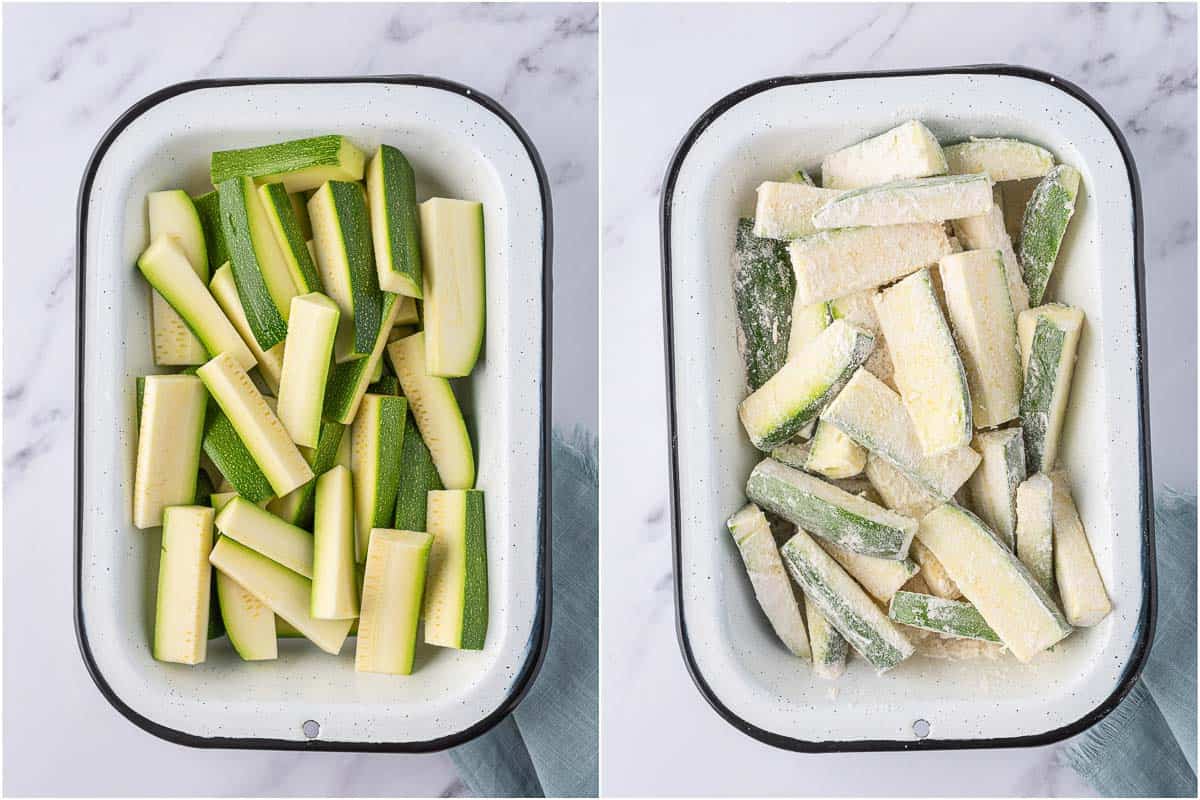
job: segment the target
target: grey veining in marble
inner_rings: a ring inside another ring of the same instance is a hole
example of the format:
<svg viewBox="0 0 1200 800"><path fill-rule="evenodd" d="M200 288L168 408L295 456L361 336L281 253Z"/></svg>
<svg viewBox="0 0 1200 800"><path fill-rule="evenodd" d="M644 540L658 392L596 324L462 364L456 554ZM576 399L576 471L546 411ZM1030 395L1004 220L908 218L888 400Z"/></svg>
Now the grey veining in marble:
<svg viewBox="0 0 1200 800"><path fill-rule="evenodd" d="M687 674L675 640L671 569L658 229L660 187L670 156L692 122L711 104L744 84L776 75L1001 62L1044 68L1080 84L1108 109L1129 140L1139 167L1144 202L1155 481L1190 487L1196 480L1196 79L1196 7L1180 5L791 5L605 5L603 12L603 218L601 239L605 279L601 373L602 455L602 599L603 787L615 795L1066 795L1091 793L1073 772L1057 764L1057 749L811 756L774 750L737 732L709 709Z"/></svg>
<svg viewBox="0 0 1200 800"><path fill-rule="evenodd" d="M556 227L554 423L596 429L597 319L597 7L588 4L523 6L352 4L348 5L6 5L4 13L4 402L5 792L10 794L109 795L459 795L465 793L446 755L404 756L278 753L193 750L162 742L125 721L103 699L86 674L72 632L71 564L75 313L74 219L76 195L87 158L107 126L138 99L171 83L203 77L339 75L425 73L463 82L499 100L513 113L537 145L552 183Z"/></svg>

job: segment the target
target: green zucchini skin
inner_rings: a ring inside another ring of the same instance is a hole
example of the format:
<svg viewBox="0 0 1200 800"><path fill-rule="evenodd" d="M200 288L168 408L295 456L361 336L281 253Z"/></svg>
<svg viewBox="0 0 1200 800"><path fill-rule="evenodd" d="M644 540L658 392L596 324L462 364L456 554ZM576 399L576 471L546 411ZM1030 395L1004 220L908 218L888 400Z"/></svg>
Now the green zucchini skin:
<svg viewBox="0 0 1200 800"><path fill-rule="evenodd" d="M372 356L332 364L327 381L323 409L324 419L350 425L368 386L370 373L373 369ZM383 325L376 333L377 338L375 343L378 347L380 358L400 304L398 295L384 292L383 297Z"/></svg>
<svg viewBox="0 0 1200 800"><path fill-rule="evenodd" d="M281 183L267 184L260 190L264 196L264 204L281 249L291 269L293 280L297 287L297 293L301 295L313 292L324 292L324 288L316 266L312 259L290 195Z"/></svg>
<svg viewBox="0 0 1200 800"><path fill-rule="evenodd" d="M381 288L416 298L422 298L422 264L419 219L414 171L402 151L387 145L380 145L367 173L367 186L371 201L372 225Z"/></svg>
<svg viewBox="0 0 1200 800"><path fill-rule="evenodd" d="M1001 641L975 607L968 602L951 600L929 595L901 590L892 596L887 613L890 618L903 624L956 637L975 639L996 643Z"/></svg>
<svg viewBox="0 0 1200 800"><path fill-rule="evenodd" d="M402 394L398 380L396 376L385 373L379 380L368 386L367 392L373 394L381 394L398 396Z"/></svg>
<svg viewBox="0 0 1200 800"><path fill-rule="evenodd" d="M398 530L427 531L427 492L444 489L430 453L417 427L414 417L410 411L406 416L400 461L400 480L396 501L393 527Z"/></svg>
<svg viewBox="0 0 1200 800"><path fill-rule="evenodd" d="M1020 404L1020 416L1028 474L1048 470L1052 465L1044 464L1047 445L1048 428L1057 380L1061 379L1059 368L1060 355L1065 346L1066 332L1046 318L1039 318L1036 323Z"/></svg>
<svg viewBox="0 0 1200 800"><path fill-rule="evenodd" d="M795 280L786 242L756 237L753 233L754 222L750 219L740 219L737 224L735 243L734 296L739 322L738 337L744 360L748 385L751 391L756 390L778 371L786 361L791 328L791 316L795 287Z"/></svg>
<svg viewBox="0 0 1200 800"><path fill-rule="evenodd" d="M1060 164L1049 171L1038 184L1030 198L1023 218L1017 252L1024 280L1029 289L1029 303L1032 308L1041 304L1067 228L1074 213L1081 175L1071 166Z"/></svg>
<svg viewBox="0 0 1200 800"><path fill-rule="evenodd" d="M328 181L328 186L345 256L348 262L353 322L353 355L359 357L370 354L374 346L382 315L383 294L380 289L364 192L360 184L341 181Z"/></svg>
<svg viewBox="0 0 1200 800"><path fill-rule="evenodd" d="M199 216L204 234L210 270L210 274L214 272L230 259L229 252L221 221L219 193L215 190L194 198L193 201Z"/></svg>
<svg viewBox="0 0 1200 800"><path fill-rule="evenodd" d="M462 632L462 649L483 650L488 624L488 582L484 506L484 492L477 490L466 490L466 508L465 533L467 560L467 571L464 588L465 606L466 610Z"/></svg>
<svg viewBox="0 0 1200 800"><path fill-rule="evenodd" d="M259 265L259 260L248 224L250 215L245 195L246 191L254 192L253 184L234 177L218 185L221 222L240 299L248 321L261 350L267 350L286 338L287 324L276 305Z"/></svg>
<svg viewBox="0 0 1200 800"><path fill-rule="evenodd" d="M273 176L321 166L337 166L341 164L340 156L345 139L340 135L331 134L255 147L213 152L210 161L210 175L213 186L229 179L244 176L256 177Z"/></svg>
<svg viewBox="0 0 1200 800"><path fill-rule="evenodd" d="M216 403L210 399L207 414L202 449L242 497L253 503L261 502L275 496L273 488L242 441L232 423Z"/></svg>

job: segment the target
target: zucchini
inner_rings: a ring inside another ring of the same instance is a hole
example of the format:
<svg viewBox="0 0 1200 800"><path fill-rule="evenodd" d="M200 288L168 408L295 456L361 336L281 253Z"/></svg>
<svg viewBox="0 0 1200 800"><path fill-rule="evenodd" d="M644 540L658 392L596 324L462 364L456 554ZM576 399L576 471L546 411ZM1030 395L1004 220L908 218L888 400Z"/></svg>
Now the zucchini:
<svg viewBox="0 0 1200 800"><path fill-rule="evenodd" d="M340 466L335 466L316 479L314 528L313 533L314 557L313 563L311 615L318 619L353 619L359 615L358 589L355 566L354 500L350 470Z"/></svg>
<svg viewBox="0 0 1200 800"><path fill-rule="evenodd" d="M271 391L278 393L282 369L285 342L281 341L267 350L263 350L258 344L241 303L232 269L229 263L225 263L216 270L208 287L218 304L253 355L258 367L259 373Z"/></svg>
<svg viewBox="0 0 1200 800"><path fill-rule="evenodd" d="M1084 321L1083 310L1059 304L1048 304L1022 312L1018 319L1018 335L1021 343L1024 383L1020 404L1020 414L1028 473L1049 472L1055 467L1070 391L1078 345Z"/></svg>
<svg viewBox="0 0 1200 800"><path fill-rule="evenodd" d="M326 293L341 309L337 345L335 351L338 362L365 357L371 353L380 327L383 297L379 288L370 236L370 229L363 192L359 184L331 181L314 193L308 203L320 273Z"/></svg>
<svg viewBox="0 0 1200 800"><path fill-rule="evenodd" d="M165 508L162 518L162 541L157 587L153 647L152 653L155 660L192 665L203 662L206 658L210 611L211 571L208 560L213 540L213 510L209 507L184 505Z"/></svg>
<svg viewBox="0 0 1200 800"><path fill-rule="evenodd" d="M827 188L844 190L876 185L900 179L917 178L946 174L948 167L941 146L925 125L918 121L911 120L881 134L826 156L821 165L822 185Z"/></svg>
<svg viewBox="0 0 1200 800"><path fill-rule="evenodd" d="M812 600L805 595L805 612L813 661L814 672L817 676L827 680L835 680L843 674L848 653L848 645L846 641Z"/></svg>
<svg viewBox="0 0 1200 800"><path fill-rule="evenodd" d="M195 499L205 415L206 397L203 386L194 375L151 375L144 378L132 503L132 517L134 526L140 529L159 527L163 522L163 510L170 506L192 505Z"/></svg>
<svg viewBox="0 0 1200 800"><path fill-rule="evenodd" d="M203 344L209 354L227 353L247 370L256 364L254 357L214 299L173 237L162 235L153 240L137 261L138 268L154 288L184 321Z"/></svg>
<svg viewBox="0 0 1200 800"><path fill-rule="evenodd" d="M749 503L727 520L727 527L735 542L747 572L757 601L776 634L792 654L807 659L812 657L805 624L796 595L781 558L767 519L759 507Z"/></svg>
<svg viewBox="0 0 1200 800"><path fill-rule="evenodd" d="M1053 155L1047 150L1034 144L1011 138L981 138L971 137L969 141L943 147L943 151L950 174L985 173L995 182L1018 180L1042 177L1055 165Z"/></svg>
<svg viewBox="0 0 1200 800"><path fill-rule="evenodd" d="M818 230L813 222L813 214L840 194L835 190L818 188L803 182L776 182L768 181L759 185L756 191L756 207L752 230L755 237L772 240L790 240L813 234Z"/></svg>
<svg viewBox="0 0 1200 800"><path fill-rule="evenodd" d="M282 496L312 479L313 472L288 435L282 424L245 371L226 354L222 353L200 368L197 373L212 396L229 419L242 441L278 496Z"/></svg>
<svg viewBox="0 0 1200 800"><path fill-rule="evenodd" d="M878 294L875 299L876 311L893 359L894 378L925 456L935 456L968 445L973 433L972 400L964 367L957 350L953 336L940 307L928 269L922 269Z"/></svg>
<svg viewBox="0 0 1200 800"><path fill-rule="evenodd" d="M938 222L983 214L993 205L991 180L984 174L954 175L902 180L846 191L829 200L812 215L813 225L818 229Z"/></svg>
<svg viewBox="0 0 1200 800"><path fill-rule="evenodd" d="M285 521L303 528L307 527L313 518L314 506L315 481L309 481L286 495L272 500L267 505L268 510ZM345 425L323 421L316 448L300 447L301 453L309 464L315 476L319 477L334 466L342 440L349 438L344 436Z"/></svg>
<svg viewBox="0 0 1200 800"><path fill-rule="evenodd" d="M449 381L428 373L425 366L425 353L424 332L420 332L388 344L388 356L401 385L423 440L428 447L442 485L448 489L471 489L475 482L475 460L465 422Z"/></svg>
<svg viewBox="0 0 1200 800"><path fill-rule="evenodd" d="M884 336L881 329L875 307L876 290L864 290L837 298L829 302L831 319L840 318L867 330L875 335L875 346L864 365L866 369L890 386L894 384L892 359Z"/></svg>
<svg viewBox="0 0 1200 800"><path fill-rule="evenodd" d="M923 579L929 591L936 596L953 600L962 596L957 586L949 576L945 569L929 549L918 539L914 538L910 550L910 554L915 562L920 566L919 576Z"/></svg>
<svg viewBox="0 0 1200 800"><path fill-rule="evenodd" d="M1059 165L1050 170L1038 184L1028 202L1023 218L1017 252L1024 280L1029 289L1029 302L1034 306L1041 304L1067 228L1074 211L1080 183L1080 172L1067 165Z"/></svg>
<svg viewBox="0 0 1200 800"><path fill-rule="evenodd" d="M917 564L908 558L896 560L863 555L818 538L817 543L869 594L880 602L885 603L920 570Z"/></svg>
<svg viewBox="0 0 1200 800"><path fill-rule="evenodd" d="M332 366L327 381L326 395L323 406L325 419L345 424L351 424L369 384L375 365L380 362L396 315L400 307L399 296L384 292L381 323L371 352L366 358L337 363Z"/></svg>
<svg viewBox="0 0 1200 800"><path fill-rule="evenodd" d="M840 320L834 322L790 360L772 377L739 405L738 411L741 422L755 447L767 452L789 440L818 415L867 357L873 345L873 338L869 332Z"/></svg>
<svg viewBox="0 0 1200 800"><path fill-rule="evenodd" d="M210 275L230 260L229 252L221 221L219 197L218 191L214 190L193 198L193 203L200 220L204 237L208 262L208 271Z"/></svg>
<svg viewBox="0 0 1200 800"><path fill-rule="evenodd" d="M361 562L366 559L370 533L373 528L388 528L394 519L395 503L400 477L400 464L408 401L402 397L366 394L351 427L352 471L354 476L355 542L356 559Z"/></svg>
<svg viewBox="0 0 1200 800"><path fill-rule="evenodd" d="M359 623L355 662L355 671L405 675L411 674L417 638L417 630L433 538L429 533L382 529L376 529L371 532L363 584L362 611Z"/></svg>
<svg viewBox="0 0 1200 800"><path fill-rule="evenodd" d="M346 138L339 135L324 135L256 147L212 152L210 174L213 186L231 178L246 176L254 177L259 184L282 182L289 192L299 192L317 188L327 181L357 181L362 179L365 160L363 153Z"/></svg>
<svg viewBox="0 0 1200 800"><path fill-rule="evenodd" d="M753 221L741 218L738 223L735 237L733 291L739 324L737 342L745 366L747 383L751 391L756 390L780 369L787 359L793 320L792 302L794 294L794 279L785 245L770 239L759 238L752 233Z"/></svg>
<svg viewBox="0 0 1200 800"><path fill-rule="evenodd" d="M278 657L277 636L274 613L233 579L219 570L215 570L217 598L227 637L234 649L242 659L247 661L274 660Z"/></svg>
<svg viewBox="0 0 1200 800"><path fill-rule="evenodd" d="M215 523L218 530L225 536L260 553L285 567L307 578L312 578L314 548L313 535L276 517L269 512L242 497L233 497L217 516Z"/></svg>
<svg viewBox="0 0 1200 800"><path fill-rule="evenodd" d="M747 482L746 495L761 507L824 539L861 554L903 561L917 527L916 522L838 488L819 479L768 458L756 465Z"/></svg>
<svg viewBox="0 0 1200 800"><path fill-rule="evenodd" d="M216 513L218 513L235 497L239 496L238 492L232 490L223 492L219 491L210 494L210 503Z"/></svg>
<svg viewBox="0 0 1200 800"><path fill-rule="evenodd" d="M881 499L884 506L901 514L918 520L941 502L939 499L913 480L887 460L875 453L868 453L864 471L869 482Z"/></svg>
<svg viewBox="0 0 1200 800"><path fill-rule="evenodd" d="M273 183L258 187L258 192L270 226L298 293L303 294L323 291L323 287L300 221L297 217L295 200L297 196L288 193L282 184ZM307 223L308 218L305 210L304 218ZM311 225L308 233L311 237Z"/></svg>
<svg viewBox="0 0 1200 800"><path fill-rule="evenodd" d="M1011 550L1015 547L1017 514L1016 505L1017 488L1026 477L1026 460L1020 427L1001 430L980 432L975 438L974 449L982 455L982 462L968 482L973 508L983 521L998 534Z"/></svg>
<svg viewBox="0 0 1200 800"><path fill-rule="evenodd" d="M383 290L415 298L422 298L422 265L420 219L416 198L415 177L412 167L400 150L387 145L380 145L367 168L366 181L371 217L371 226L379 284Z"/></svg>
<svg viewBox="0 0 1200 800"><path fill-rule="evenodd" d="M922 519L917 536L933 553L967 600L971 602L1009 650L1022 662L1028 662L1037 654L1069 635L1071 626L1031 574L995 533L973 514L951 502L933 510Z"/></svg>
<svg viewBox="0 0 1200 800"><path fill-rule="evenodd" d="M914 653L912 646L897 627L879 608L867 593L803 530L798 530L780 549L783 560L792 576L803 589L807 600L818 608L849 644L880 672L893 668Z"/></svg>
<svg viewBox="0 0 1200 800"><path fill-rule="evenodd" d="M405 429L400 450L400 477L396 500L393 527L400 530L425 531L427 526L427 492L444 488L439 477L430 452L417 428L414 416L410 411L405 418Z"/></svg>
<svg viewBox="0 0 1200 800"><path fill-rule="evenodd" d="M173 237L202 281L208 281L209 268L206 243L200 218L191 198L181 190L151 192L147 197L150 239L165 235ZM198 365L207 360L207 350L181 317L158 292L154 291L152 295L153 336L155 363L159 365Z"/></svg>
<svg viewBox="0 0 1200 800"><path fill-rule="evenodd" d="M420 317L417 306L417 302L413 297L400 296L397 301L399 305L398 312L393 325L401 331L400 335L409 335L415 331L416 326L420 326ZM408 326L412 329L406 330L403 326Z"/></svg>
<svg viewBox="0 0 1200 800"><path fill-rule="evenodd" d="M942 598L931 595L899 590L891 599L888 610L888 616L899 623L953 637L975 639L996 643L1001 641L976 609L970 603Z"/></svg>
<svg viewBox="0 0 1200 800"><path fill-rule="evenodd" d="M798 305L793 302L791 308L791 322L786 345L786 350L780 366L790 357L797 354L831 324L834 319L830 302L821 302L804 305ZM790 263L784 263L791 279L794 283L794 276L791 272Z"/></svg>
<svg viewBox="0 0 1200 800"><path fill-rule="evenodd" d="M1004 216L1001 204L994 202L987 213L977 216L954 220L952 224L956 236L965 250L999 251L1003 263L1010 300L1015 314L1021 313L1029 307L1029 295L1011 239L1005 227Z"/></svg>
<svg viewBox="0 0 1200 800"><path fill-rule="evenodd" d="M860 446L830 423L818 422L811 441L804 467L805 470L831 479L842 479L852 477L861 473L866 463L866 450Z"/></svg>
<svg viewBox="0 0 1200 800"><path fill-rule="evenodd" d="M223 231L230 253L230 260L241 303L255 338L262 350L268 350L285 338L291 300L297 293L288 265L276 240L266 210L250 178L232 178L217 185Z"/></svg>
<svg viewBox="0 0 1200 800"><path fill-rule="evenodd" d="M424 325L427 368L432 375L443 377L460 377L470 374L480 354L485 330L485 255L483 206L479 202L434 198L420 204L421 243L423 274L422 312Z"/></svg>
<svg viewBox="0 0 1200 800"><path fill-rule="evenodd" d="M1053 525L1054 488L1051 479L1042 473L1035 473L1019 485L1016 495L1017 515L1016 540L1016 553L1048 595L1054 596L1056 590L1054 574Z"/></svg>
<svg viewBox="0 0 1200 800"><path fill-rule="evenodd" d="M869 451L885 459L924 490L940 501L951 498L973 473L982 458L968 446L959 447L937 456L924 455L913 424L899 396L864 368L855 374L838 395L822 413L821 419L833 424Z"/></svg>
<svg viewBox="0 0 1200 800"><path fill-rule="evenodd" d="M942 285L946 309L954 331L954 336L965 371L973 408L973 423L978 429L995 427L1018 417L1022 383L1022 371L1015 313L1000 252L975 250L945 256L939 263L938 272Z"/></svg>
<svg viewBox="0 0 1200 800"><path fill-rule="evenodd" d="M217 403L209 401L203 439L203 451L232 486L238 494L253 503L262 503L275 497L274 489L241 439L236 429Z"/></svg>
<svg viewBox="0 0 1200 800"><path fill-rule="evenodd" d="M429 559L426 594L424 603L425 639L427 644L462 649L480 650L484 646L488 624L488 573L483 492L476 490L439 490L428 492L428 532L433 538Z"/></svg>
<svg viewBox="0 0 1200 800"><path fill-rule="evenodd" d="M273 561L269 558L227 537L221 536L208 559L212 565L229 576L294 628L324 651L334 655L338 654L352 624L353 620L319 620L311 617L311 582L301 575Z"/></svg>
<svg viewBox="0 0 1200 800"><path fill-rule="evenodd" d="M335 341L340 313L336 304L320 293L315 292L292 299L291 322L288 333L278 396L278 417L295 443L307 447L317 447L322 425L322 412L328 374Z"/></svg>
<svg viewBox="0 0 1200 800"><path fill-rule="evenodd" d="M925 267L951 252L950 242L943 225L939 223L912 224L827 230L793 241L789 246L789 253L796 279L796 302L802 305L829 300L889 283Z"/></svg>
<svg viewBox="0 0 1200 800"><path fill-rule="evenodd" d="M367 386L367 393L376 394L398 396L402 395L402 391L400 387L398 379L393 374L385 374L379 377L380 378Z"/></svg>
<svg viewBox="0 0 1200 800"><path fill-rule="evenodd" d="M1077 627L1095 626L1111 612L1112 606L1100 575L1081 519L1072 497L1068 477L1065 471L1060 470L1049 474L1053 487L1053 551L1056 583L1064 612L1068 622Z"/></svg>

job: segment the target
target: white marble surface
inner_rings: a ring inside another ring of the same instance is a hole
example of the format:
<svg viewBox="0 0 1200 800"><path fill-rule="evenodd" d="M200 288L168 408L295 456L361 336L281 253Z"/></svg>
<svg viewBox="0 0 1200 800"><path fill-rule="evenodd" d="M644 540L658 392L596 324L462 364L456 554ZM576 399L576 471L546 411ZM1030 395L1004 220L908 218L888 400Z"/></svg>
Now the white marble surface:
<svg viewBox="0 0 1200 800"><path fill-rule="evenodd" d="M1071 795L1092 793L1070 770L1056 764L1057 749L812 756L775 750L735 731L708 707L687 675L676 641L672 599L658 233L659 188L673 150L697 115L725 94L756 79L785 74L1002 62L1041 67L1078 83L1105 105L1127 135L1138 163L1144 193L1155 479L1182 487L1195 485L1196 165L1196 20L1194 6L1036 6L951 5L823 6L781 4L768 6L606 5L602 11L603 205L602 247L605 279L601 367L602 483L602 697L602 786L611 795Z"/></svg>
<svg viewBox="0 0 1200 800"><path fill-rule="evenodd" d="M407 756L193 750L161 741L133 726L108 706L85 673L71 624L73 387L75 270L73 244L76 193L87 158L106 127L136 100L170 83L201 77L426 73L467 83L507 106L535 141L552 183L555 223L554 423L596 429L597 9L588 5L495 6L491 5L207 5L29 5L4 7L4 601L4 792L11 795L456 795L464 791L446 754Z"/></svg>

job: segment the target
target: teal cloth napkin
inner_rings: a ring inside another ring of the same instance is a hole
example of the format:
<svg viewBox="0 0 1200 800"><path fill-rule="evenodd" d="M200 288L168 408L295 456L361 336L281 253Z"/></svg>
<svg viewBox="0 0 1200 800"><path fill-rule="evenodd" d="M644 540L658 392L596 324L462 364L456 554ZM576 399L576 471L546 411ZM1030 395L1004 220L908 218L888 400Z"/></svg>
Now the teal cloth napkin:
<svg viewBox="0 0 1200 800"><path fill-rule="evenodd" d="M477 797L595 797L598 792L598 450L596 435L580 430L571 436L554 431L552 446L552 622L550 640L543 665L528 694L512 714L487 733L449 752L465 785Z"/></svg>
<svg viewBox="0 0 1200 800"><path fill-rule="evenodd" d="M1151 652L1142 673L1131 692L1110 715L1074 741L1065 752L1066 761L1101 795L1112 797L1195 797L1197 793L1196 760L1197 745L1196 666L1196 584L1197 526L1196 499L1166 487L1156 490L1155 508L1158 592L1158 621Z"/></svg>

